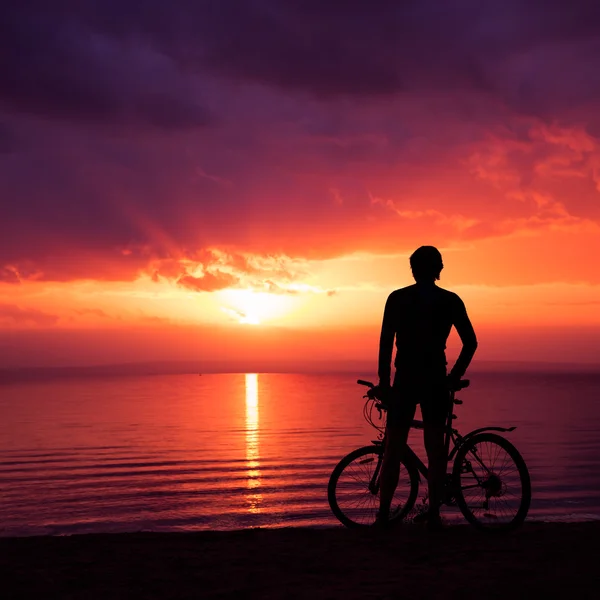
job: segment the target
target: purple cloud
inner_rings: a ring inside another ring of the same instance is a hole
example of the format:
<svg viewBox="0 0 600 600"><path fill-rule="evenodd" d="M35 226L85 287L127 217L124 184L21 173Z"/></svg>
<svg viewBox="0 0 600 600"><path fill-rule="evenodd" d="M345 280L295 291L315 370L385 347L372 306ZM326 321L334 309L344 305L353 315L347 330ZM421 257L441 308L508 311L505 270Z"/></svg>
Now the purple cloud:
<svg viewBox="0 0 600 600"><path fill-rule="evenodd" d="M9 111L62 119L121 126L129 129L144 125L167 129L203 126L211 121L208 111L198 98L196 82L181 71L180 67L155 47L141 40L132 43L95 32L79 20L77 7L69 2L58 2L50 6L45 3L31 2L25 3L9 1L0 24L0 100ZM93 9L94 2L83 2L84 8Z"/></svg>
<svg viewBox="0 0 600 600"><path fill-rule="evenodd" d="M512 0L494 6L474 1L456 3L428 0L396 2L265 0L174 0L167 5L161 0L8 1L0 25L0 279L132 278L155 262L175 264L205 248L318 258L360 249L397 249L399 243L412 244L419 221L406 215L432 214L441 240L489 235L498 229L537 215L536 194L550 194L578 217L596 219L597 138L600 122L595 107L600 96L599 10L597 3ZM576 127L590 135L590 147L574 154L565 143L534 137L543 120L563 130ZM460 223L477 222L467 230Z"/></svg>
<svg viewBox="0 0 600 600"><path fill-rule="evenodd" d="M307 91L322 97L353 95L366 97L423 90L473 90L494 95L528 110L544 108L552 101L543 91L559 92L557 81L578 89L555 96L561 106L598 93L595 71L600 25L600 8L591 0L558 1L512 0L495 5L471 1L451 3L442 0L376 1L367 4L362 0L310 1L284 0L172 0L167 8L162 0L52 2L10 0L0 31L0 55L4 100L13 108L69 118L139 117L164 127L206 123L206 111L197 103L198 91L192 84L193 76L214 75L276 86L289 90Z"/></svg>

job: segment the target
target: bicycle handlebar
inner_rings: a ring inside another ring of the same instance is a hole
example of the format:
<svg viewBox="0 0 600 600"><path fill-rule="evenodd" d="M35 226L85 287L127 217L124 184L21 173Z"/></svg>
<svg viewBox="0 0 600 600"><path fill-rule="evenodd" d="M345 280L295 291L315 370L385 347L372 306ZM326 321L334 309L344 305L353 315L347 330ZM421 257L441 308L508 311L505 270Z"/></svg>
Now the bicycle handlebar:
<svg viewBox="0 0 600 600"><path fill-rule="evenodd" d="M466 379L462 379L457 382L453 387L452 385L452 391L458 391L467 388L470 384L470 380ZM362 379L358 379L357 384L366 386L370 388L377 387L373 383Z"/></svg>
<svg viewBox="0 0 600 600"><path fill-rule="evenodd" d="M364 380L358 379L357 382L357 384L366 386L372 388L376 386L372 383Z"/></svg>

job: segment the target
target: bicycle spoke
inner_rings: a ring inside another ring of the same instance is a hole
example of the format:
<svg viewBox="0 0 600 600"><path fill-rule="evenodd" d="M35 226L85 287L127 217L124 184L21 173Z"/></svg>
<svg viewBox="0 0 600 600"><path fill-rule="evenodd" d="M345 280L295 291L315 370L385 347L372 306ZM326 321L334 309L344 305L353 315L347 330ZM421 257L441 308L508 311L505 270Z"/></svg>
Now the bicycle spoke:
<svg viewBox="0 0 600 600"><path fill-rule="evenodd" d="M347 518L358 524L369 525L373 523L379 507L379 490L378 481L374 479L375 475L379 476L380 466L380 455L376 451L371 454L364 454L359 456L347 465L340 474L336 487L336 500L339 508ZM403 466L400 471L400 477L399 484L392 502L392 511L399 514L402 507L406 504L411 488L410 474ZM374 484L378 493L373 494L370 488Z"/></svg>
<svg viewBox="0 0 600 600"><path fill-rule="evenodd" d="M478 441L474 440L473 447L467 450L459 476L458 485L466 508L473 516L480 525L492 527L501 527L512 523L517 516L523 500L524 489L519 467L505 446L508 442L502 442L503 438L495 438L501 440L489 439Z"/></svg>

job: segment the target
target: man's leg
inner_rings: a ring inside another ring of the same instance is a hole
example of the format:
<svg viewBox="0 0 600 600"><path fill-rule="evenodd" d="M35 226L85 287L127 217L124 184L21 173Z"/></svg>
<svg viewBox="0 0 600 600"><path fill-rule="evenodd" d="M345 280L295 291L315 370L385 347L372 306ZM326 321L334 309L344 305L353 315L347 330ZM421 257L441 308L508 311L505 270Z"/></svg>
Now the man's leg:
<svg viewBox="0 0 600 600"><path fill-rule="evenodd" d="M429 511L430 521L437 519L439 522L439 510L443 498L447 465L447 459L444 438L448 415L448 411L452 408L449 404L449 394L445 377L438 380L430 381L423 391L421 402L421 408L424 424L424 443L428 459Z"/></svg>
<svg viewBox="0 0 600 600"><path fill-rule="evenodd" d="M395 405L390 407L386 429L386 440L380 478L380 504L379 519L386 520L389 516L391 504L399 479L400 464L416 408L415 404L411 406L410 402L403 402L396 396L393 401Z"/></svg>
<svg viewBox="0 0 600 600"><path fill-rule="evenodd" d="M447 466L447 460L444 443L444 426L434 422L426 422L424 425L424 443L428 459L429 512L430 517L439 517L439 509L443 498L446 472Z"/></svg>

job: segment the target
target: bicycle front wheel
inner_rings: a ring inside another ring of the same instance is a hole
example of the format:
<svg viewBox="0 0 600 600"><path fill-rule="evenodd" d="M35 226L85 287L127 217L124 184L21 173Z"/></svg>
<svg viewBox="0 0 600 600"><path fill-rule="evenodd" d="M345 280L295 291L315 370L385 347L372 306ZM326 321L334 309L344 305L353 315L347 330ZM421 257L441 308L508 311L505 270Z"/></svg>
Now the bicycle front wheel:
<svg viewBox="0 0 600 600"><path fill-rule="evenodd" d="M507 439L492 433L481 433L470 438L459 448L453 467L453 477L457 504L467 520L477 528L488 530L509 530L520 526L526 518L531 499L531 486L529 473L524 460L516 449Z"/></svg>
<svg viewBox="0 0 600 600"><path fill-rule="evenodd" d="M355 528L373 526L379 506L379 498L380 478L383 449L379 444L360 448L352 452L341 460L332 472L328 487L328 501L335 516L347 527ZM401 464L399 482L392 503L389 520L401 521L413 507L417 497L419 481L418 473L414 467Z"/></svg>

